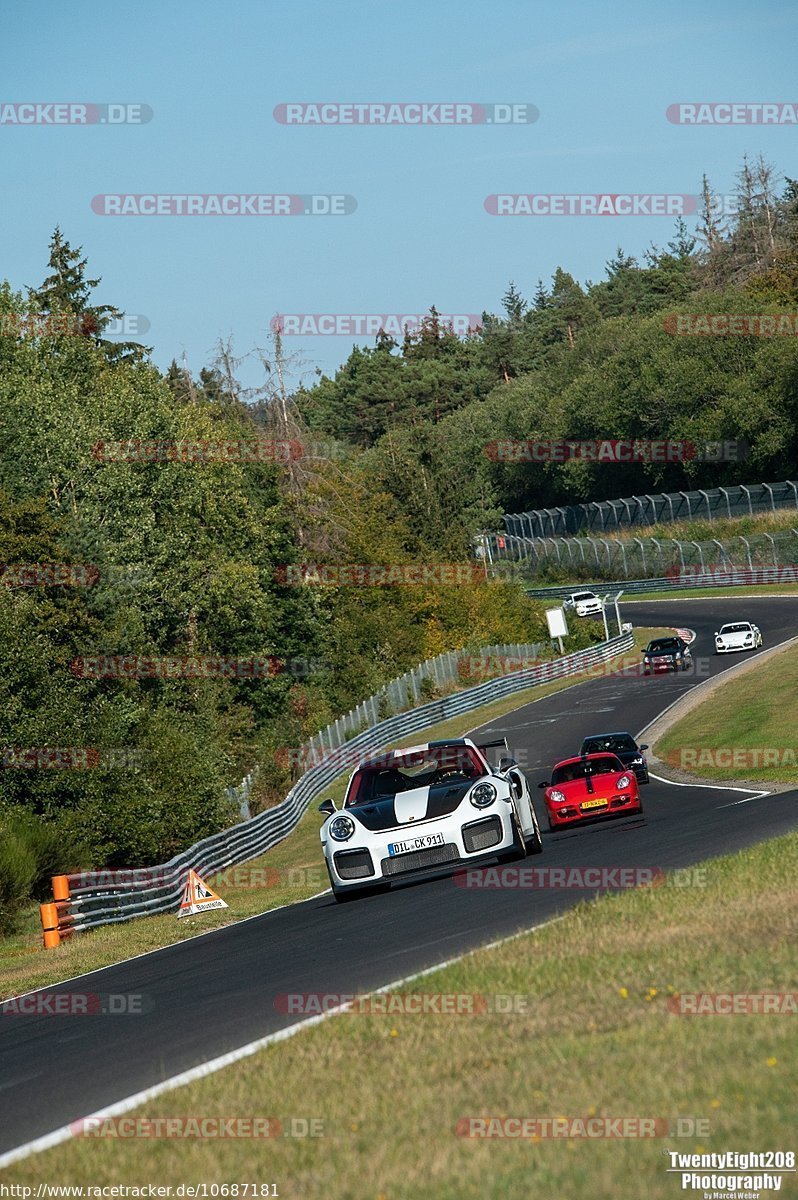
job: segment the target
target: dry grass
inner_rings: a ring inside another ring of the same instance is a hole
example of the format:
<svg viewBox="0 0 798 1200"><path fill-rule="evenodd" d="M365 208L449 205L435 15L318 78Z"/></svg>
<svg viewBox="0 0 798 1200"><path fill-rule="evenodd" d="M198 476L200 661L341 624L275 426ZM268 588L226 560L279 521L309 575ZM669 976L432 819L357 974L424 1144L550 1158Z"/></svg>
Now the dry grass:
<svg viewBox="0 0 798 1200"><path fill-rule="evenodd" d="M795 727L795 712L798 699L798 646L791 646L760 665L730 681L672 727L656 745L656 754L670 766L702 778L752 782L798 784L798 739ZM732 750L738 754L737 761L732 756Z"/></svg>
<svg viewBox="0 0 798 1200"><path fill-rule="evenodd" d="M798 925L798 836L788 836L706 865L706 886L653 888L609 896L580 906L561 921L490 950L479 951L402 991L525 996L526 1012L475 1016L342 1014L201 1082L162 1097L139 1110L145 1116L271 1116L290 1131L292 1118L320 1120L322 1137L278 1137L270 1141L78 1139L7 1170L2 1182L157 1183L254 1181L277 1184L280 1197L326 1200L462 1200L526 1200L530 1194L554 1200L670 1200L680 1189L665 1173L663 1150L693 1151L790 1149L794 1133L795 1024L784 1015L685 1017L668 1010L673 993L790 991L796 988L794 954L789 945ZM594 1115L704 1121L701 1136L660 1136L649 1140L478 1139L456 1136L457 1122L468 1116L583 1117Z"/></svg>

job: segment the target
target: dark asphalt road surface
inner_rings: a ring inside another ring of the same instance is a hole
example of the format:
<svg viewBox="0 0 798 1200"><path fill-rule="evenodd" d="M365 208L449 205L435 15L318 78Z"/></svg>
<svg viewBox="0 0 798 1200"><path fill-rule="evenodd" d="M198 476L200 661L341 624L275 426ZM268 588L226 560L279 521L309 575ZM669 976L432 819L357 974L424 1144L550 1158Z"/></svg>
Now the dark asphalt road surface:
<svg viewBox="0 0 798 1200"><path fill-rule="evenodd" d="M145 998L145 1015L35 1016L0 1014L0 1153L10 1149L298 1020L275 1009L275 997L287 993L350 993L380 987L484 943L545 921L585 898L586 892L554 888L488 890L463 888L448 877L419 882L342 907L326 896L255 918L146 956L98 971L56 988L55 992L139 994ZM639 731L688 688L749 656L712 656L712 633L724 620L751 619L763 629L765 649L798 633L798 597L622 604L622 618L644 626L670 625L695 629L696 672L654 677L610 676L594 679L526 706L479 730L505 736L531 781L544 833L544 854L527 862L535 866L681 868L794 829L798 823L798 791L745 800L748 794L711 788L678 787L653 780L643 791L645 814L546 835L546 821L536 784L556 760L578 751L583 735L608 730Z"/></svg>

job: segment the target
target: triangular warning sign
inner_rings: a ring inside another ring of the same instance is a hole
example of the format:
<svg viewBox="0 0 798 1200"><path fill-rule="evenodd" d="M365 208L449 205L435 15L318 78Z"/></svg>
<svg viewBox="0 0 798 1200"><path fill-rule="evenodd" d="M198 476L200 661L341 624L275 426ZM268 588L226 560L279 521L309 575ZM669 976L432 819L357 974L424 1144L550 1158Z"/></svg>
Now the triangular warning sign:
<svg viewBox="0 0 798 1200"><path fill-rule="evenodd" d="M227 908L228 906L193 869L190 869L182 895L178 918L203 912L212 909Z"/></svg>

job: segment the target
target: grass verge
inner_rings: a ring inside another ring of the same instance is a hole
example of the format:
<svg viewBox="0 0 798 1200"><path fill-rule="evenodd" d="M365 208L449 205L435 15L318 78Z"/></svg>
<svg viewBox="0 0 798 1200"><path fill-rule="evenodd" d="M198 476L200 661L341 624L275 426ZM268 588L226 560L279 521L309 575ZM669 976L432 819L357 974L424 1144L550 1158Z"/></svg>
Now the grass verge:
<svg viewBox="0 0 798 1200"><path fill-rule="evenodd" d="M293 833L264 855L209 879L230 907L224 910L214 910L178 921L175 914L153 916L113 925L71 938L55 950L43 951L38 906L30 906L24 913L18 935L0 938L0 994L7 996L43 986L184 940L197 934L310 897L328 886L318 835L321 819L314 803ZM594 677L594 672L536 686L437 725L427 731L429 739L459 736L480 725L495 721L519 707ZM643 628L635 631L636 650L612 661L613 670L639 660L639 649L664 630ZM343 796L349 774L343 774L324 792L339 803Z"/></svg>
<svg viewBox="0 0 798 1200"><path fill-rule="evenodd" d="M795 730L795 709L798 698L798 647L793 645L729 682L679 721L656 743L655 752L669 767L711 780L740 780L749 783L769 783L798 784L798 741Z"/></svg>
<svg viewBox="0 0 798 1200"><path fill-rule="evenodd" d="M789 934L798 932L798 835L789 835L708 863L705 869L656 887L609 895L581 904L558 922L467 958L401 989L401 993L510 997L512 1012L471 1015L343 1013L202 1081L164 1096L129 1115L142 1118L269 1117L281 1122L282 1135L263 1140L82 1137L6 1170L2 1180L33 1186L48 1181L101 1185L147 1180L173 1186L189 1180L219 1183L246 1180L276 1184L280 1197L346 1200L462 1199L525 1200L532 1193L553 1200L669 1200L680 1193L680 1176L667 1176L665 1150L687 1153L791 1148L794 1140L795 1037L786 1014L683 1016L673 1010L678 998L697 993L790 993L795 987L795 962ZM655 1118L654 1138L462 1137L468 1117L588 1118ZM314 1119L316 1137L289 1136Z"/></svg>

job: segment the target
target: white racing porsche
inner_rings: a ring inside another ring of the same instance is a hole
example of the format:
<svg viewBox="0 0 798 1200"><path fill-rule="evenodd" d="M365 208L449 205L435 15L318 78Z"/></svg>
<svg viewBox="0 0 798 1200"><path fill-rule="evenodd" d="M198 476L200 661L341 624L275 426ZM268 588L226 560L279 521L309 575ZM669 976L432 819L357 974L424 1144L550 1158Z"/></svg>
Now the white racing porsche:
<svg viewBox="0 0 798 1200"><path fill-rule="evenodd" d="M512 758L504 754L495 768L484 753L493 746L507 748L505 739L478 745L469 739L452 739L389 751L362 761L350 778L342 809L336 809L332 800L325 800L318 809L327 817L319 833L334 897L339 903L369 891L390 890L391 881L484 858L517 859L543 851L540 832L526 777Z"/></svg>
<svg viewBox="0 0 798 1200"><path fill-rule="evenodd" d="M724 624L715 634L715 650L717 654L755 649L763 645L763 639L760 629L753 623L745 621Z"/></svg>

